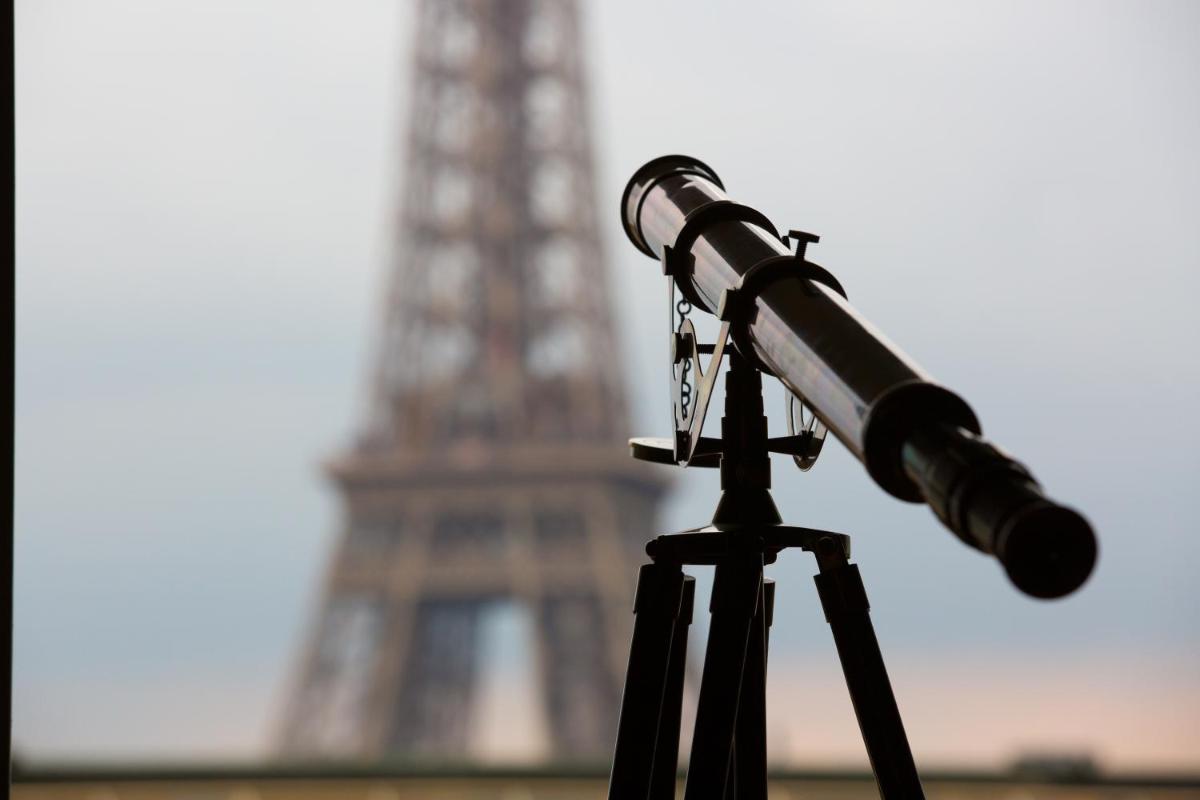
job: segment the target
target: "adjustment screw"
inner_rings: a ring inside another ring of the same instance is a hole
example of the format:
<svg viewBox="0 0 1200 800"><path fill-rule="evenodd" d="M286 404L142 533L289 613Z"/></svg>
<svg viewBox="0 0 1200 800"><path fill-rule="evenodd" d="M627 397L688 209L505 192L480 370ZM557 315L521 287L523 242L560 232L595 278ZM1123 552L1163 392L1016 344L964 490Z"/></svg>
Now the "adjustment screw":
<svg viewBox="0 0 1200 800"><path fill-rule="evenodd" d="M818 235L792 229L794 230L789 230L785 240L790 239L796 241L796 246L795 255L800 259L805 258L806 248L809 243L817 243L821 239Z"/></svg>

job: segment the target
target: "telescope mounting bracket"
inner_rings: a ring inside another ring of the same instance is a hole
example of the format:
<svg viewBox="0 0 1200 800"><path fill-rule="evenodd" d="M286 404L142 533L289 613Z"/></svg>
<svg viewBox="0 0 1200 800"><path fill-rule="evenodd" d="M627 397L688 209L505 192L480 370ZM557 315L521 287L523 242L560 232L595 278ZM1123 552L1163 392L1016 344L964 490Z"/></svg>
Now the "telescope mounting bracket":
<svg viewBox="0 0 1200 800"><path fill-rule="evenodd" d="M722 439L702 436L705 418L719 371L731 339L737 344L747 316L752 311L755 298L769 285L778 279L800 274L845 296L842 285L826 270L805 260L806 246L819 241L819 236L794 229L779 237L785 246L796 245L793 253L765 259L747 270L736 285L723 293L715 313L722 322L713 343L700 343L693 321L683 318L686 306L708 307L687 278L692 268L691 248L703 227L722 221L748 221L778 235L771 223L756 210L730 201L719 201L703 206L688 215L674 245L662 247L661 260L664 274L668 279L668 306L672 416L674 429L673 438L641 437L629 440L634 458L656 463L701 467L718 467L724 450ZM767 451L790 455L799 469L807 472L816 462L828 430L801 398L787 391L788 436L767 439ZM748 346L738 346L738 351L762 372L770 373ZM675 292L677 287L684 298L677 304ZM677 328L675 322L677 308L681 317ZM706 365L701 355L710 356Z"/></svg>

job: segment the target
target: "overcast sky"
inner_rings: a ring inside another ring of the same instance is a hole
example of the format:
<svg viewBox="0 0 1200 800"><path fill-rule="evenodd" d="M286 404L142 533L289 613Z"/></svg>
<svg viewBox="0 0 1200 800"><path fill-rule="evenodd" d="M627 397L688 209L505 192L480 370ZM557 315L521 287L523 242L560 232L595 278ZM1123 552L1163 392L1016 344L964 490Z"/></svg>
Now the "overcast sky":
<svg viewBox="0 0 1200 800"><path fill-rule="evenodd" d="M660 274L620 234L616 198L633 168L662 152L690 152L714 166L735 198L823 239L808 252L841 279L853 303L936 377L970 400L990 437L1031 466L1054 496L1085 511L1101 536L1100 564L1089 585L1067 600L1039 604L1012 590L995 562L963 547L924 509L886 497L839 444L806 476L777 461L777 499L790 521L852 533L897 694L920 762L999 764L1026 749L1090 752L1108 766L1200 768L1200 448L1197 295L1200 290L1200 5L1189 2L786 3L604 0L586 6L600 205L638 433L662 433L667 418ZM411 15L401 2L73 2L17 3L17 353L15 742L28 756L251 757L264 753L337 520L337 504L317 465L347 442L357 424L398 189ZM773 752L782 759L861 761L861 749L803 556L776 566L780 605L772 638ZM713 477L683 473L663 527L698 525L711 514Z"/></svg>

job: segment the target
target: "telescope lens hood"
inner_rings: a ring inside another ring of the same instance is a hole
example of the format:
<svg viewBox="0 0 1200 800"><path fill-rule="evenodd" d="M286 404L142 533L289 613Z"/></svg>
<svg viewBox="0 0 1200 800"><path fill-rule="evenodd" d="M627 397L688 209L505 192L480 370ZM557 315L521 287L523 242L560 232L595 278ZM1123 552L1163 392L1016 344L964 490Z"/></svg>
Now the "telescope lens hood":
<svg viewBox="0 0 1200 800"><path fill-rule="evenodd" d="M655 259L660 255L643 237L641 229L641 209L646 195L657 183L670 176L684 174L695 174L710 181L723 190L724 186L713 169L698 159L683 155L666 155L651 160L638 169L627 184L622 195L620 212L624 230L631 241L640 251Z"/></svg>

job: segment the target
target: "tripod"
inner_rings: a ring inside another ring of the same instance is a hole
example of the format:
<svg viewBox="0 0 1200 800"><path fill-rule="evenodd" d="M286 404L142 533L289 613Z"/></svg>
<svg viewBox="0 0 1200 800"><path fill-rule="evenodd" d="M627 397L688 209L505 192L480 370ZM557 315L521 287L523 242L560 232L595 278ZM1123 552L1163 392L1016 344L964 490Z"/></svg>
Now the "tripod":
<svg viewBox="0 0 1200 800"><path fill-rule="evenodd" d="M819 570L815 580L825 615L830 624L850 695L881 796L887 800L923 798L923 791L870 619L867 598L857 566L849 563L849 536L783 524L770 494L770 451L778 440L768 440L761 393L761 374L735 351L730 352L721 442L709 442L708 466L720 462L722 495L711 526L658 537L646 545L652 563L640 567L634 606L635 620L610 782L609 800L663 800L674 798L688 632L692 617L695 579L683 573L683 565L716 565L710 607L711 617L684 800L766 800L766 663L774 595L773 581L763 579L763 569L785 548L797 547L815 554ZM637 457L666 461L643 446Z"/></svg>

